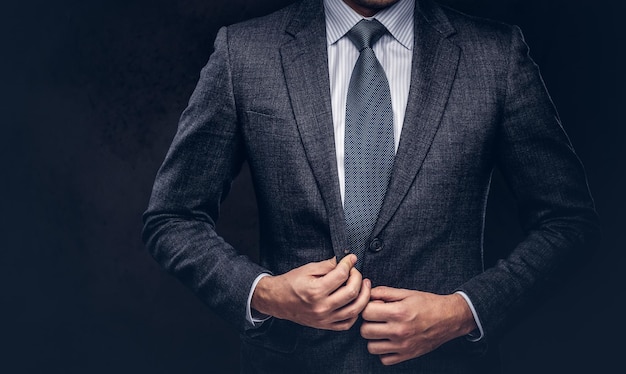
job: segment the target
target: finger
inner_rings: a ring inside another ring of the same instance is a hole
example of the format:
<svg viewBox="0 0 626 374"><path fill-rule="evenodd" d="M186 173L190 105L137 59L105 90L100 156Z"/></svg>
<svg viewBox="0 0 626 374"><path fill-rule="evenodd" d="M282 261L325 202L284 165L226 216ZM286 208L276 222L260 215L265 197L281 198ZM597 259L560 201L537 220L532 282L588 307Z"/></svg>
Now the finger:
<svg viewBox="0 0 626 374"><path fill-rule="evenodd" d="M363 338L369 340L385 340L390 338L389 325L388 323L380 322L370 322L364 321L360 328L360 333Z"/></svg>
<svg viewBox="0 0 626 374"><path fill-rule="evenodd" d="M334 317L340 320L348 319L357 318L369 301L369 296L371 288L371 281L368 279L366 279L361 282L361 285L358 296L355 300L348 304L342 307L335 312ZM352 269L355 271L357 269Z"/></svg>
<svg viewBox="0 0 626 374"><path fill-rule="evenodd" d="M336 268L337 264L335 256L332 258L318 262L309 263L303 266L306 270L307 273L313 276L324 276Z"/></svg>
<svg viewBox="0 0 626 374"><path fill-rule="evenodd" d="M349 330L356 322L358 318L358 316L352 318L332 323L330 329L336 331L342 331Z"/></svg>
<svg viewBox="0 0 626 374"><path fill-rule="evenodd" d="M392 354L384 354L379 357L382 364L386 366L394 365L404 361L408 359L408 358L403 355L394 353L390 353Z"/></svg>
<svg viewBox="0 0 626 374"><path fill-rule="evenodd" d="M397 346L393 342L386 340L371 340L373 341L368 341L367 346L368 352L375 355L380 355L397 354L399 350Z"/></svg>
<svg viewBox="0 0 626 374"><path fill-rule="evenodd" d="M385 322L390 321L394 311L397 306L395 302L386 303L376 300L369 302L365 307L361 314L364 320L372 322ZM370 291L370 299L372 298Z"/></svg>
<svg viewBox="0 0 626 374"><path fill-rule="evenodd" d="M392 301L398 301L403 299L407 297L410 292L409 290L402 289L384 286L380 286L372 289L371 296L372 300L381 300L389 302Z"/></svg>
<svg viewBox="0 0 626 374"><path fill-rule="evenodd" d="M344 257L336 266L336 267L322 277L318 279L320 288L328 290L328 294L332 293L347 281L350 275L350 272L356 263L356 256L352 254Z"/></svg>
<svg viewBox="0 0 626 374"><path fill-rule="evenodd" d="M360 291L363 285L361 273L355 268L350 269L350 275L344 286L341 286L330 295L326 300L333 311L347 305L354 300L360 295Z"/></svg>

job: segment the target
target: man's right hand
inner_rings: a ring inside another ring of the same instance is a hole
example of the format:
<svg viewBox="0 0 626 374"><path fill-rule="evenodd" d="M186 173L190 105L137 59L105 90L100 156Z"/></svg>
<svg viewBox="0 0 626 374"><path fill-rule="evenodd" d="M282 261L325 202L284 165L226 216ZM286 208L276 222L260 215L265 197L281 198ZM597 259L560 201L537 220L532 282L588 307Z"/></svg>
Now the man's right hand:
<svg viewBox="0 0 626 374"><path fill-rule="evenodd" d="M295 322L299 324L320 329L341 331L349 329L356 321L359 315L368 303L370 298L371 282L367 279L362 279L361 273L354 267L357 260L354 254L344 257L338 264L335 258L319 262L310 263L294 269L282 275L265 277L260 280L255 288L251 302L251 307L261 313Z"/></svg>

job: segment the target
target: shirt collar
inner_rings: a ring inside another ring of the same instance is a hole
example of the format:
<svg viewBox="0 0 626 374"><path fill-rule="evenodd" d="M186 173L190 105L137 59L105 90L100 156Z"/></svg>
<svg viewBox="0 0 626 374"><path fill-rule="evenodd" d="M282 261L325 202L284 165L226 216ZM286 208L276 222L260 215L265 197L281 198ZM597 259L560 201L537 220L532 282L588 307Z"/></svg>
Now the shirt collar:
<svg viewBox="0 0 626 374"><path fill-rule="evenodd" d="M400 0L395 4L382 10L372 17L376 19L384 25L392 36L402 45L410 51L413 47L413 40L414 36L413 29L415 0ZM341 38L357 23L362 19L365 18L357 13L342 0L324 0L327 34L327 41L329 45L336 43Z"/></svg>

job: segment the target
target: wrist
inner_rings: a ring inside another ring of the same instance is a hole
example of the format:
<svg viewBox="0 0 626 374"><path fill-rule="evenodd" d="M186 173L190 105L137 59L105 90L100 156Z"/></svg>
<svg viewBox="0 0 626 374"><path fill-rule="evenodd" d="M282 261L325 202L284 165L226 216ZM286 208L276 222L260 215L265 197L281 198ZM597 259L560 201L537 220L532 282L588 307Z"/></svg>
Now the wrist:
<svg viewBox="0 0 626 374"><path fill-rule="evenodd" d="M250 303L250 307L260 314L271 316L274 316L273 312L272 303L271 301L273 300L272 294L275 290L275 276L265 276L259 280L253 293Z"/></svg>
<svg viewBox="0 0 626 374"><path fill-rule="evenodd" d="M452 308L454 317L456 321L457 330L458 336L462 336L467 335L474 331L478 328L473 314L470 307L464 297L457 293L450 295L453 304Z"/></svg>

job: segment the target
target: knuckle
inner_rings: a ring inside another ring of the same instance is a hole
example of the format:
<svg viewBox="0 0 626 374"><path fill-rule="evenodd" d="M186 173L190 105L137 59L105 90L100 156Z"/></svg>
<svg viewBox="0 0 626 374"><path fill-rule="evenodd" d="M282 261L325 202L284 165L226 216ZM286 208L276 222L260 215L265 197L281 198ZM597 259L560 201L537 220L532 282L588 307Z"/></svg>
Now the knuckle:
<svg viewBox="0 0 626 374"><path fill-rule="evenodd" d="M303 302L308 305L314 305L314 303L315 299L310 295L308 293L301 295L301 297L300 297Z"/></svg>
<svg viewBox="0 0 626 374"><path fill-rule="evenodd" d="M400 328L392 328L391 330L390 328L390 333L391 337L395 340L399 340L403 339L404 335L404 331Z"/></svg>
<svg viewBox="0 0 626 374"><path fill-rule="evenodd" d="M305 291L305 294L307 298L310 302L313 302L320 299L323 293L320 286L316 284L311 287Z"/></svg>
<svg viewBox="0 0 626 374"><path fill-rule="evenodd" d="M348 310L349 319L350 318L354 318L358 317L360 310L357 306L351 306Z"/></svg>
<svg viewBox="0 0 626 374"><path fill-rule="evenodd" d="M343 300L344 305L352 307L355 304L358 297L358 293L357 293L352 289L348 289L350 290L346 290Z"/></svg>
<svg viewBox="0 0 626 374"><path fill-rule="evenodd" d="M357 298L359 294L359 288L355 287L351 287L348 292L348 296L349 296L351 300L353 300Z"/></svg>
<svg viewBox="0 0 626 374"><path fill-rule="evenodd" d="M326 312L326 308L324 308L324 306L318 304L313 306L312 310L315 315L324 315Z"/></svg>
<svg viewBox="0 0 626 374"><path fill-rule="evenodd" d="M310 295L313 296L319 295L321 287L319 282L313 282L313 283L309 285L305 292Z"/></svg>
<svg viewBox="0 0 626 374"><path fill-rule="evenodd" d="M401 341L399 346L401 351L406 351L410 349L410 342L408 340L405 340Z"/></svg>
<svg viewBox="0 0 626 374"><path fill-rule="evenodd" d="M403 339L404 341L405 342L407 341L405 340L411 337L411 332L407 329L400 329L399 332L399 338Z"/></svg>
<svg viewBox="0 0 626 374"><path fill-rule="evenodd" d="M349 277L350 273L350 269L349 265L345 264L337 267L339 274L343 276L343 277L347 279Z"/></svg>
<svg viewBox="0 0 626 374"><path fill-rule="evenodd" d="M407 314L405 308L404 308L401 306L400 306L392 312L392 315L393 319L398 320L400 321L405 320Z"/></svg>

